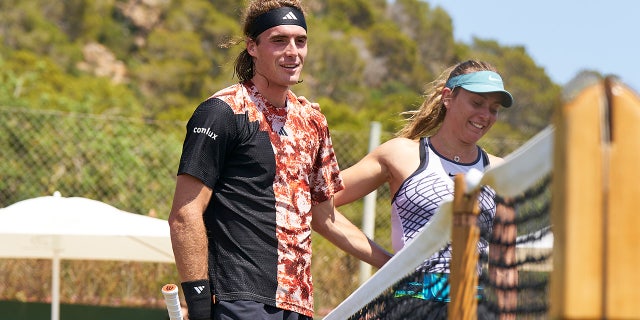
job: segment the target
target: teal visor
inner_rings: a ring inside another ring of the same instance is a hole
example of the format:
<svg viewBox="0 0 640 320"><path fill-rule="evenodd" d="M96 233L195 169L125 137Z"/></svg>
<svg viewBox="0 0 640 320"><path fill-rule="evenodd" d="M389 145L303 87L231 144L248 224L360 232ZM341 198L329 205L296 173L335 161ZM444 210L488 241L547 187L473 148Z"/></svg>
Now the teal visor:
<svg viewBox="0 0 640 320"><path fill-rule="evenodd" d="M510 107L513 103L513 98L511 94L504 89L502 78L496 72L488 71L478 71L480 72L475 72L452 77L447 82L445 86L453 90L457 87L461 87L469 91L476 93L483 93L498 92L502 93L504 97L501 104L505 107Z"/></svg>

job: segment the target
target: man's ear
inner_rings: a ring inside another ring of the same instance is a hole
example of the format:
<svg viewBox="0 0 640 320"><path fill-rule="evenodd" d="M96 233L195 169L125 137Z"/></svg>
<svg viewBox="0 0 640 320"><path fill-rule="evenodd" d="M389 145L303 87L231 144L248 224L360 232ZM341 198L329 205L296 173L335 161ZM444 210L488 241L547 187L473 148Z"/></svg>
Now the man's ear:
<svg viewBox="0 0 640 320"><path fill-rule="evenodd" d="M257 46L256 42L253 40L247 40L246 44L247 52L253 57L255 57L256 56Z"/></svg>

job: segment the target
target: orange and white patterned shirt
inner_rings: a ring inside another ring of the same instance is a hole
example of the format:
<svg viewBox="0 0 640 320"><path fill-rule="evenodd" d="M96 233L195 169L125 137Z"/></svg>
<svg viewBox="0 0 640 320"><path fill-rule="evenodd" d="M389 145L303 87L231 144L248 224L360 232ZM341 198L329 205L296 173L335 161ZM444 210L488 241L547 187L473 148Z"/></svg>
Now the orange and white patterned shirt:
<svg viewBox="0 0 640 320"><path fill-rule="evenodd" d="M288 93L286 108L276 108L263 97L249 81L223 89L198 106L188 123L178 174L189 174L199 179L214 191L204 216L209 242L209 278L213 295L219 300L252 300L313 317L313 295L311 271L311 207L328 199L343 186L326 119L320 111L307 104L301 104L292 92Z"/></svg>

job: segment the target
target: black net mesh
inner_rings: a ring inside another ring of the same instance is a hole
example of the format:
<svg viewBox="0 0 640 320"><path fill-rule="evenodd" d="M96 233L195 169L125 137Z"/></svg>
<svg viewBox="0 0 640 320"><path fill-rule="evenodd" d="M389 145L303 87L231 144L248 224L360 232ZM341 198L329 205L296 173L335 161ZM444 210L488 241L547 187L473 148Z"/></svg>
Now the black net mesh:
<svg viewBox="0 0 640 320"><path fill-rule="evenodd" d="M477 319L546 319L548 312L548 279L552 266L551 262L552 237L550 220L551 182L551 175L547 175L539 180L527 190L516 197L504 198L497 194L495 200L498 210L491 229L481 234L481 238L489 242L489 253L480 254L478 263L481 268L477 290ZM425 272L430 269L422 263L412 267L404 265L390 266L378 271L391 275L410 273L372 298L366 304L350 315L349 319L447 319L447 310L450 303L449 274L437 274ZM350 297L341 304L338 308L350 309ZM517 236L503 237L508 231L517 232ZM432 255L425 252L424 260ZM377 274L373 277L384 277L384 274ZM436 252L447 252L442 248ZM333 314L329 314L327 318L332 319Z"/></svg>

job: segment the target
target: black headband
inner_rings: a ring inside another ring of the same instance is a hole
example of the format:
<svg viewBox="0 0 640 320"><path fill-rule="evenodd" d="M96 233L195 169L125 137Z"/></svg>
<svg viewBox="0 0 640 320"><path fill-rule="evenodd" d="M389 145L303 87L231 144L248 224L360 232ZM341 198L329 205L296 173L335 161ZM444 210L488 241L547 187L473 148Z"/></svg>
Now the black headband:
<svg viewBox="0 0 640 320"><path fill-rule="evenodd" d="M248 35L255 40L261 33L270 28L280 25L297 25L307 30L306 22L303 13L297 8L285 6L270 10L260 15L254 19L252 24L248 27Z"/></svg>

